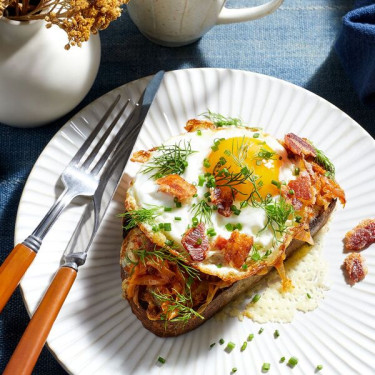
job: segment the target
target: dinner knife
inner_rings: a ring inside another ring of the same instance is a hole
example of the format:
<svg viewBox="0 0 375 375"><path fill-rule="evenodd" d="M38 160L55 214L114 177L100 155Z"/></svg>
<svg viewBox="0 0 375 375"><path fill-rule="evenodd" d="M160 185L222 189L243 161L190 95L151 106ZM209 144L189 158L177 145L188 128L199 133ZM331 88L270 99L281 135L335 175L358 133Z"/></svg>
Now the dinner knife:
<svg viewBox="0 0 375 375"><path fill-rule="evenodd" d="M111 168L106 171L106 176L99 185L91 201L87 204L79 223L69 242L62 258L62 263L33 316L13 354L5 370L3 375L25 374L31 374L37 360L55 320L77 276L78 268L84 264L89 250L102 221L118 185L124 169L147 114L164 76L164 72L160 71L155 75L146 88L138 102L137 112L133 118L134 122L128 125L128 130L123 136L123 141L120 147L114 153Z"/></svg>

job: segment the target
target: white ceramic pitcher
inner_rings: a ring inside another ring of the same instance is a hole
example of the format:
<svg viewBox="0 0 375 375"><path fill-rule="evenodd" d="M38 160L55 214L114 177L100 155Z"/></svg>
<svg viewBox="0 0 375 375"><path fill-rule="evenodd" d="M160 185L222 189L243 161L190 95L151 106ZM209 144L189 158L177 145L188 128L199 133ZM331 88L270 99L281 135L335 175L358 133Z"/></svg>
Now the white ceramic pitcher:
<svg viewBox="0 0 375 375"><path fill-rule="evenodd" d="M136 25L142 34L155 43L172 47L180 46L192 43L197 40L215 25L249 21L263 17L275 11L283 2L283 0L271 0L264 4L250 8L230 9L225 7L226 0L132 0L127 6L130 17Z"/></svg>

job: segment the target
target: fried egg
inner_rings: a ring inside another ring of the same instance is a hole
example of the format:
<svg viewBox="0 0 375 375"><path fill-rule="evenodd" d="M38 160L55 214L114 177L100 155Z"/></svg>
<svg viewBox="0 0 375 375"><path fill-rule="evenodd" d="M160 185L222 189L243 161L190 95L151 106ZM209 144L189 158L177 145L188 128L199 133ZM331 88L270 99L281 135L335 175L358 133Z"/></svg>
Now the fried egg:
<svg viewBox="0 0 375 375"><path fill-rule="evenodd" d="M241 127L223 127L215 129L201 129L179 135L168 140L160 147L156 147L147 161L142 164L127 193L126 204L127 211L148 210L143 222L137 222L142 231L157 245L166 247L180 254L202 272L217 276L224 280L235 281L260 271L267 264L261 260L274 258L278 248L287 245L288 231L278 233L272 225L265 209L256 202L268 201L270 206L280 203L280 188L295 178L296 167L288 157L286 149L274 137L257 129ZM222 250L216 246L219 239L229 241L235 230L252 239L251 248L242 265L235 266L225 258ZM204 224L204 240L210 244L202 259L191 259L184 246L184 236L200 223ZM167 191L162 191L157 180L168 175L177 175L194 188L194 195L181 201ZM225 189L231 193L232 201L225 217L211 198L215 188ZM291 217L285 217L285 227L293 225Z"/></svg>

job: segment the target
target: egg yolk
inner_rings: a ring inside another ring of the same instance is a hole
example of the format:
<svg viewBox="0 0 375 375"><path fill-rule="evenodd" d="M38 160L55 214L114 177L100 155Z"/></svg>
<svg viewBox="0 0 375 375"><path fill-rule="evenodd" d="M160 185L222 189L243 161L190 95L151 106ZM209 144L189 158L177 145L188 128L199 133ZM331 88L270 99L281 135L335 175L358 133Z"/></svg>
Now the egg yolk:
<svg viewBox="0 0 375 375"><path fill-rule="evenodd" d="M279 170L282 164L282 158L275 152L263 141L256 138L242 137L236 137L222 140L215 140L213 150L205 161L205 172L209 172L215 176L216 186L231 186L235 194L235 199L239 201L243 201L249 198L250 194L254 191L254 184L248 179L244 180L241 172L245 166L252 173L251 177L256 179L257 185L261 180L261 187L257 188L260 194L264 199L269 193L272 197L279 194L278 187L272 181L279 181Z"/></svg>

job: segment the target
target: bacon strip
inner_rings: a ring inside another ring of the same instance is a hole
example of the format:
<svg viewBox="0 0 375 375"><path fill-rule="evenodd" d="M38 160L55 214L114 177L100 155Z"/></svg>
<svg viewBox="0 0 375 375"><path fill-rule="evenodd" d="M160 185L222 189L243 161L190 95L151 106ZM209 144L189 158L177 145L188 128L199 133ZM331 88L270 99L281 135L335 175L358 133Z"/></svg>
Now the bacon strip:
<svg viewBox="0 0 375 375"><path fill-rule="evenodd" d="M358 253L351 253L345 258L344 262L344 266L350 281L353 284L362 280L363 280L368 272L368 270L365 263L365 259Z"/></svg>
<svg viewBox="0 0 375 375"><path fill-rule="evenodd" d="M289 188L293 190L294 190L294 198L299 199L310 202L313 198L312 189L310 176L306 173L307 174L300 174L296 180L291 180L288 184Z"/></svg>
<svg viewBox="0 0 375 375"><path fill-rule="evenodd" d="M207 251L209 247L209 242L205 232L205 223L199 223L196 227L190 228L183 236L181 242L183 246L189 253L193 261L202 261L205 259Z"/></svg>
<svg viewBox="0 0 375 375"><path fill-rule="evenodd" d="M316 153L314 147L304 139L303 139L299 137L293 133L289 133L285 136L284 140L286 148L291 152L296 155L303 156L311 156L315 158L316 157Z"/></svg>
<svg viewBox="0 0 375 375"><path fill-rule="evenodd" d="M232 210L231 212L231 207L233 203L233 196L230 188L218 187L211 189L211 202L217 206L218 208L218 213L225 217L227 217L231 216Z"/></svg>
<svg viewBox="0 0 375 375"><path fill-rule="evenodd" d="M130 160L133 162L145 163L146 162L150 159L152 154L150 153L152 152L144 150L140 150L135 152L134 152Z"/></svg>
<svg viewBox="0 0 375 375"><path fill-rule="evenodd" d="M215 247L223 251L225 260L229 265L234 267L239 268L244 264L247 257L252 247L253 243L253 237L247 235L236 230L232 232L229 241L219 236L215 243Z"/></svg>
<svg viewBox="0 0 375 375"><path fill-rule="evenodd" d="M367 219L360 222L356 227L351 230L346 234L344 239L345 247L348 250L354 251L358 251L363 249L369 246L375 242L375 219Z"/></svg>
<svg viewBox="0 0 375 375"><path fill-rule="evenodd" d="M200 129L215 129L215 125L210 121L201 120L193 119L192 119L187 121L185 128L188 132L192 132L197 130Z"/></svg>
<svg viewBox="0 0 375 375"><path fill-rule="evenodd" d="M176 174L172 174L161 178L155 181L159 186L159 191L169 194L177 198L180 202L185 201L189 199L198 192L195 186L189 183L180 176Z"/></svg>

